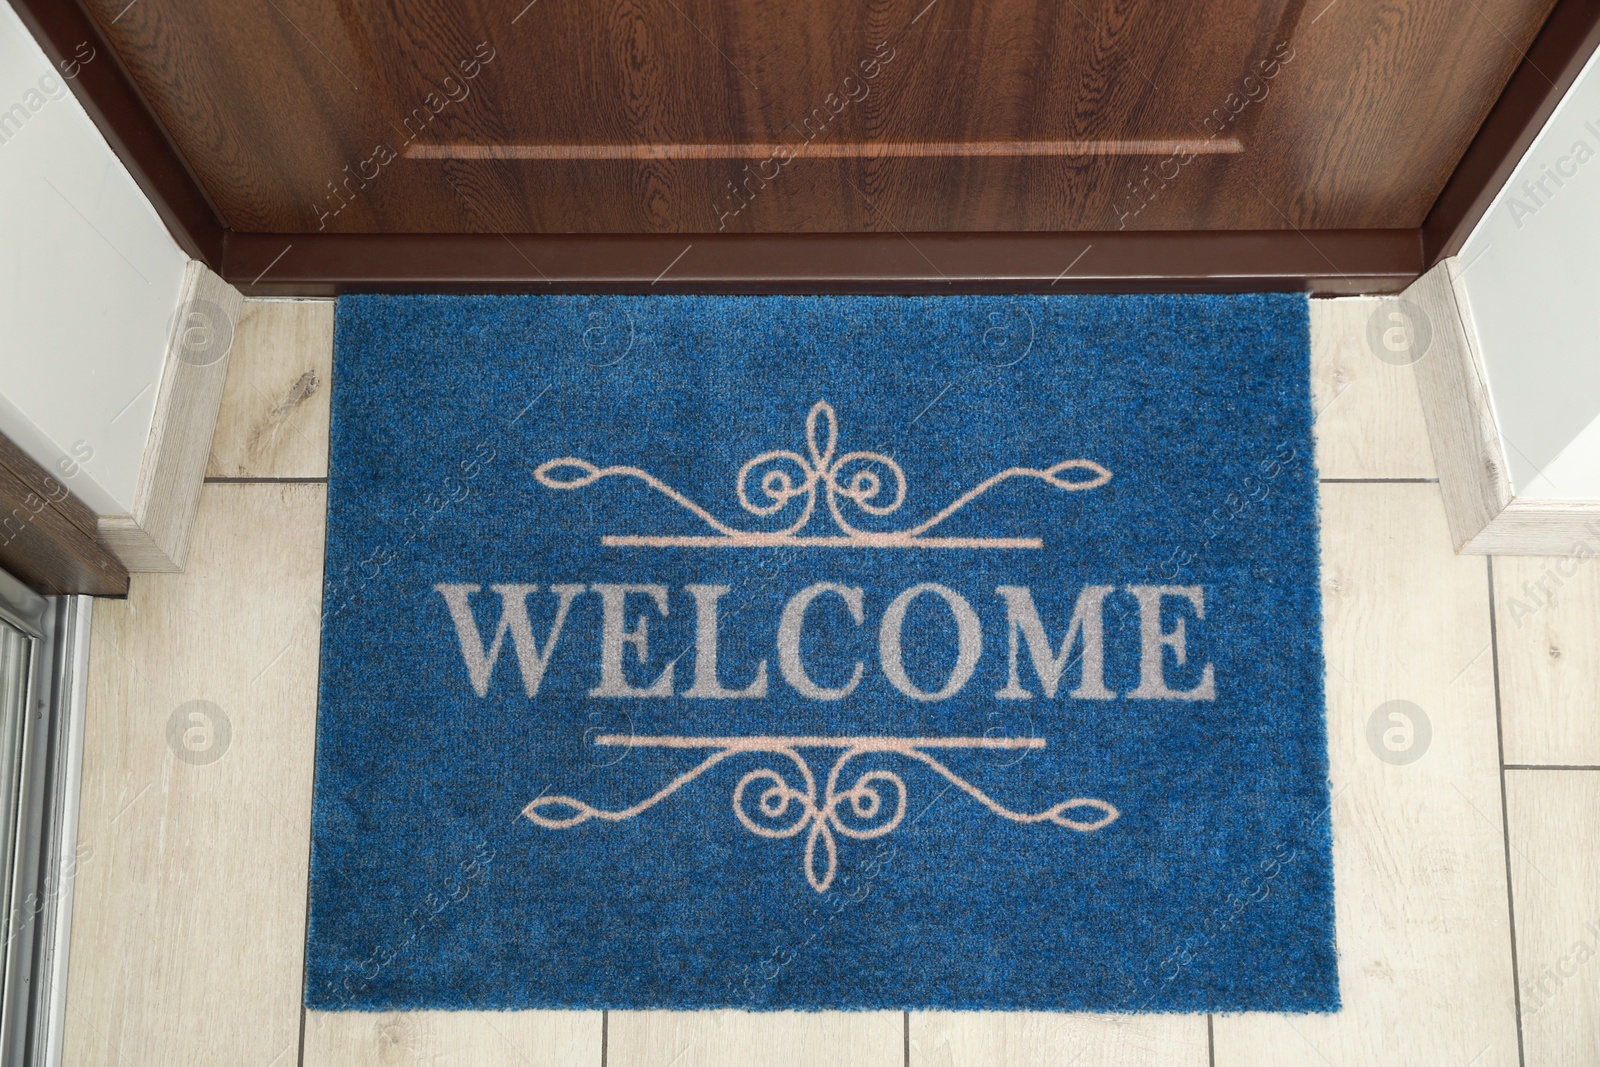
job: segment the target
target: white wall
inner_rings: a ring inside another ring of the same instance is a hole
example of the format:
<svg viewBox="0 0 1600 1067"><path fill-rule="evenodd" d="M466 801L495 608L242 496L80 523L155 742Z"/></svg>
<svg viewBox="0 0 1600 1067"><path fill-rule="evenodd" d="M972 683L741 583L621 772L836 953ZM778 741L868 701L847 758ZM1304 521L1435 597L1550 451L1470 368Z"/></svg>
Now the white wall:
<svg viewBox="0 0 1600 1067"><path fill-rule="evenodd" d="M61 71L52 66L8 4L0 3L0 429L102 515L129 515L152 416L173 310L177 304L186 258L72 94ZM112 62L104 53L89 63Z"/></svg>
<svg viewBox="0 0 1600 1067"><path fill-rule="evenodd" d="M1600 57L1593 56L1460 253L1471 314L1475 322L1497 422L1506 447L1514 491L1518 498L1600 500Z"/></svg>

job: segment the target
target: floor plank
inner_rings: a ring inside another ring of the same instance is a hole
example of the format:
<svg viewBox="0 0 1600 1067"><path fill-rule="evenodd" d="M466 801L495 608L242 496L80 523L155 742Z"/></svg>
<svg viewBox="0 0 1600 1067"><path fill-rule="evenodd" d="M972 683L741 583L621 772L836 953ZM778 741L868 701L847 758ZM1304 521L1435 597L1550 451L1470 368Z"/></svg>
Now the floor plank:
<svg viewBox="0 0 1600 1067"><path fill-rule="evenodd" d="M1600 561L1600 537L1589 538L1589 556L1547 557L1499 557L1494 560L1497 635L1501 670L1506 762L1513 764L1600 765Z"/></svg>
<svg viewBox="0 0 1600 1067"><path fill-rule="evenodd" d="M327 475L329 406L335 304L330 301L246 300L237 329L206 476L217 478L313 478Z"/></svg>
<svg viewBox="0 0 1600 1067"><path fill-rule="evenodd" d="M854 1067L902 1067L904 1052L904 1021L900 1012L843 1013L771 1012L609 1012L606 1067L835 1067L844 1063Z"/></svg>
<svg viewBox="0 0 1600 1067"><path fill-rule="evenodd" d="M1595 1063L1600 1054L1600 771L1509 771L1507 775L1507 812L1515 846L1511 858L1521 994L1520 1004L1527 1065Z"/></svg>
<svg viewBox="0 0 1600 1067"><path fill-rule="evenodd" d="M1313 403L1318 414L1315 437L1317 468L1322 478L1435 478L1436 473L1411 366L1389 363L1375 355L1369 337L1369 324L1383 302L1374 298L1311 300L1312 375Z"/></svg>
<svg viewBox="0 0 1600 1067"><path fill-rule="evenodd" d="M1215 1067L1251 1065L1513 1067L1518 1061L1488 598L1485 560L1453 555L1436 485L1346 484L1323 486L1323 577L1338 940L1343 1011L1333 1015L1219 1015L1214 1022ZM1431 724L1431 739L1421 748L1422 732L1392 734L1387 748L1380 734L1404 723L1379 716L1379 739L1368 742L1374 714L1393 700L1411 701Z"/></svg>
<svg viewBox="0 0 1600 1067"><path fill-rule="evenodd" d="M84 855L75 882L64 1059L71 1064L227 1063L258 1067L294 1063L299 1037L325 488L303 485L208 485L202 495L189 562L182 574L135 575L127 601L99 601L94 611L79 830Z"/></svg>
<svg viewBox="0 0 1600 1067"><path fill-rule="evenodd" d="M910 1067L1053 1067L1070 1064L1074 1067L1206 1067L1209 1059L1206 1016L1162 1015L1139 1016L1031 1013L982 1013L930 1012L911 1014Z"/></svg>
<svg viewBox="0 0 1600 1067"><path fill-rule="evenodd" d="M398 1067L563 1067L598 1067L602 1062L602 1017L600 1012L448 1012L427 1011L382 1013L307 1013L303 1064L310 1067L376 1063Z"/></svg>

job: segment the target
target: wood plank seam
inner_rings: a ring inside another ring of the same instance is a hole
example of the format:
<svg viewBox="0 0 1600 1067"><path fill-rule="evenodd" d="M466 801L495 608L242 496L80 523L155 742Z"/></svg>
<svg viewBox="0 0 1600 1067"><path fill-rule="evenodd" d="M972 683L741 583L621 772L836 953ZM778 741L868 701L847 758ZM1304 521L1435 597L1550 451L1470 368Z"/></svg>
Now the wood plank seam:
<svg viewBox="0 0 1600 1067"><path fill-rule="evenodd" d="M1519 1064L1526 1065L1521 998L1520 966L1516 930L1516 910L1512 872L1512 832L1507 801L1503 706L1495 593L1494 558L1486 559L1487 586L1491 660L1496 721L1497 759L1500 766L1499 780L1506 877L1507 913L1510 937L1513 1001L1516 1023Z"/></svg>

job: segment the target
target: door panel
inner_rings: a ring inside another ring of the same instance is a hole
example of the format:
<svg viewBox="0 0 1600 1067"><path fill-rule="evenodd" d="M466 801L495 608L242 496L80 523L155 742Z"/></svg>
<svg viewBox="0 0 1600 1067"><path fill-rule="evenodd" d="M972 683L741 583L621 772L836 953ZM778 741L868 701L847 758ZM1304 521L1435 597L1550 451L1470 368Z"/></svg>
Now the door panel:
<svg viewBox="0 0 1600 1067"><path fill-rule="evenodd" d="M1417 226L1542 22L1553 0L1193 0L870 0L606 0L583 4L552 0L281 0L254 6L223 0L84 0L232 228L266 232L709 232L1358 228Z"/></svg>

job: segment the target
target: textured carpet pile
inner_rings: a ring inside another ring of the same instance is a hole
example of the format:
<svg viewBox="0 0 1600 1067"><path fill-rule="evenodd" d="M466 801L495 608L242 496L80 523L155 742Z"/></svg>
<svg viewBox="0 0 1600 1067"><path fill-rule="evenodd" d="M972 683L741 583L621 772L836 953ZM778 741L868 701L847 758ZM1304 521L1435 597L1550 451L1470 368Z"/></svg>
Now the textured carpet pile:
<svg viewBox="0 0 1600 1067"><path fill-rule="evenodd" d="M1338 1008L1306 299L1299 296L1042 298L347 297L338 306L306 996L313 1009L598 1007L1319 1012Z"/></svg>

